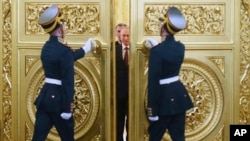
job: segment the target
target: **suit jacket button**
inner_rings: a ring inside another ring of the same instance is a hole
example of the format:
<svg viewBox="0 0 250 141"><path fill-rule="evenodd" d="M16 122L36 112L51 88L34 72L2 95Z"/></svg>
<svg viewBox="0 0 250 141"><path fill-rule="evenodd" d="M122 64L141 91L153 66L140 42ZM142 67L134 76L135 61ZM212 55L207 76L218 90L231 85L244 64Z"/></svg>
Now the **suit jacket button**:
<svg viewBox="0 0 250 141"><path fill-rule="evenodd" d="M52 95L51 97L54 98L56 96Z"/></svg>
<svg viewBox="0 0 250 141"><path fill-rule="evenodd" d="M172 103L174 100L174 98L171 98Z"/></svg>

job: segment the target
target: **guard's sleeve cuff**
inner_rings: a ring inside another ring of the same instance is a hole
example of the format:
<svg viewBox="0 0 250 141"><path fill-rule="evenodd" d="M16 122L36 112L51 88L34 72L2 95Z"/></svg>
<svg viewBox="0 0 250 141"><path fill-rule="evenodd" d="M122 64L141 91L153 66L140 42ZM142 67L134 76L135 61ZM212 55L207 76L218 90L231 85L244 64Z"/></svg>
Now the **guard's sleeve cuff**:
<svg viewBox="0 0 250 141"><path fill-rule="evenodd" d="M151 121L155 121L159 120L159 117L157 116L153 116L155 117L149 117L147 118Z"/></svg>
<svg viewBox="0 0 250 141"><path fill-rule="evenodd" d="M149 116L153 116L152 112L152 108L148 107L150 108L147 108L147 115Z"/></svg>

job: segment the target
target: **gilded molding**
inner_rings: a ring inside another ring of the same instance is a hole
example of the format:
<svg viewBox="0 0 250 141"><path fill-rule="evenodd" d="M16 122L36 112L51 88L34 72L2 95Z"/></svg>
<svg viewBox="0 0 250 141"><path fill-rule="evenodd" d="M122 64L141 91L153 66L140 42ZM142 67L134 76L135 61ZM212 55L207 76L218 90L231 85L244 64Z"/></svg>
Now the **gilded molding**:
<svg viewBox="0 0 250 141"><path fill-rule="evenodd" d="M93 57L86 57L87 60L94 66L100 76L101 66L101 58Z"/></svg>
<svg viewBox="0 0 250 141"><path fill-rule="evenodd" d="M186 29L180 32L180 34L184 34L205 35L224 35L225 29L225 4L204 4L200 5L192 4L194 5L188 4L180 4L178 5L174 5L175 6L179 8L183 13L187 21L187 25ZM172 6L172 5L162 4L145 4L144 8L145 10L144 33L147 35L158 35L159 33L159 17L163 17L164 15L167 11L168 7Z"/></svg>
<svg viewBox="0 0 250 141"><path fill-rule="evenodd" d="M75 4L69 3L66 4L58 3L58 5L60 8L62 14L67 23L67 34L70 35L83 35L81 34L95 35L100 33L100 5L98 4L87 4L79 3ZM41 13L48 7L52 4L44 3L31 3L27 2L29 3L25 3L25 15L26 21L25 26L26 26L25 30L25 34L28 35L41 34L45 34L44 30L41 27L37 22L40 14Z"/></svg>
<svg viewBox="0 0 250 141"><path fill-rule="evenodd" d="M32 139L32 131L26 121L25 123L25 140L27 141L31 141Z"/></svg>
<svg viewBox="0 0 250 141"><path fill-rule="evenodd" d="M38 56L31 55L27 55L26 57L25 55L25 72L26 76L32 66L38 61L40 61L40 57Z"/></svg>
<svg viewBox="0 0 250 141"><path fill-rule="evenodd" d="M223 125L216 136L215 137L213 141L223 141L224 139L224 137L225 125Z"/></svg>
<svg viewBox="0 0 250 141"><path fill-rule="evenodd" d="M102 132L102 127L101 124L96 134L91 140L92 141L101 141L102 139L101 130Z"/></svg>
<svg viewBox="0 0 250 141"><path fill-rule="evenodd" d="M224 77L225 75L225 57L221 56L223 57L218 57L220 56L216 57L208 57L209 60L214 64L215 64L216 67L220 70Z"/></svg>
<svg viewBox="0 0 250 141"><path fill-rule="evenodd" d="M12 20L11 1L9 0L5 0L3 1L2 2L2 9L3 13L2 18L2 45L2 66L3 70L2 71L2 76L3 74L1 85L2 83L2 120L3 124L1 124L3 129L1 129L3 133L3 140L6 141L12 141L13 130L12 127L12 77L12 25Z"/></svg>
<svg viewBox="0 0 250 141"><path fill-rule="evenodd" d="M249 96L250 87L249 89L250 83L250 76L249 72L250 60L249 50L250 46L249 41L250 43L250 37L249 39L250 33L250 23L249 25L250 19L250 4L249 0L243 0L241 1L241 5L240 16L241 14L240 21L240 68L240 94L239 105L240 105L239 109L240 113L239 118L239 123L244 124L249 124L250 122L250 94Z"/></svg>
<svg viewBox="0 0 250 141"><path fill-rule="evenodd" d="M74 105L74 109L75 131L75 139L81 138L82 137L89 132L90 129L95 128L93 126L97 119L98 112L100 111L100 93L96 83L98 83L97 82L87 69L81 64L77 62L75 64L75 88ZM35 120L35 114L36 110L34 105L34 101L38 95L44 83L44 73L42 68L41 68L32 76L31 77L29 86L27 90L27 107L28 115L30 118L33 124L34 124ZM49 139L54 140L59 140L59 138L55 128L53 128L48 136Z"/></svg>

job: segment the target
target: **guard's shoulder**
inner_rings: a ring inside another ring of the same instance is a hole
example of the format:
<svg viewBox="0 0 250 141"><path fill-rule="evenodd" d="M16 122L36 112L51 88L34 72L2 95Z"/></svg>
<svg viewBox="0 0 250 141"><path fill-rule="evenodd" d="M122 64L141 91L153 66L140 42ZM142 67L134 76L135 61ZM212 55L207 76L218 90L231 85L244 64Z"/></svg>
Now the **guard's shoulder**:
<svg viewBox="0 0 250 141"><path fill-rule="evenodd" d="M180 47L185 48L185 45L180 41L176 41L176 43L175 44Z"/></svg>
<svg viewBox="0 0 250 141"><path fill-rule="evenodd" d="M64 39L58 38L58 41L62 46L70 48L68 45L68 44Z"/></svg>
<svg viewBox="0 0 250 141"><path fill-rule="evenodd" d="M158 44L152 48L151 47L151 51L153 48L153 50L157 50L164 44L162 42Z"/></svg>
<svg viewBox="0 0 250 141"><path fill-rule="evenodd" d="M68 44L65 44L60 42L59 43L63 48L67 49L71 49L70 45L69 47Z"/></svg>
<svg viewBox="0 0 250 141"><path fill-rule="evenodd" d="M160 51L161 53L162 49L161 51L161 45L159 44L155 46L150 49L150 54L153 54L158 55Z"/></svg>

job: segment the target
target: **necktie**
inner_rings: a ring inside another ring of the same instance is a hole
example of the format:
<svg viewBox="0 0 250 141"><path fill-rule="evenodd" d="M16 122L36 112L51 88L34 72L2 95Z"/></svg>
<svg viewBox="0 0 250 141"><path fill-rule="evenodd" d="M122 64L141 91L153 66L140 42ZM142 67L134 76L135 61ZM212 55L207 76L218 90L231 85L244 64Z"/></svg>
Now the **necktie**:
<svg viewBox="0 0 250 141"><path fill-rule="evenodd" d="M127 66L128 66L128 47L125 47L125 49L124 60Z"/></svg>

